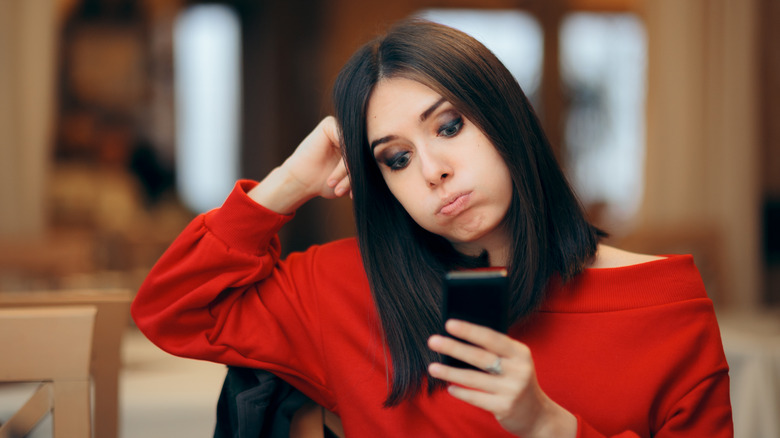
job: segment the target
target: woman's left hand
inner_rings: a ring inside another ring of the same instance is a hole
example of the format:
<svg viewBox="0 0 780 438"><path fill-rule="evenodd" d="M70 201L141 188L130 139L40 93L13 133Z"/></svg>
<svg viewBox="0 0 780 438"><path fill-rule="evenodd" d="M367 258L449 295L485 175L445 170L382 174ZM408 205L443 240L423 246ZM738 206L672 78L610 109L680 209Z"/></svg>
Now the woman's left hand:
<svg viewBox="0 0 780 438"><path fill-rule="evenodd" d="M463 401L492 413L504 429L515 435L526 437L576 437L577 421L575 417L548 397L539 386L530 350L527 346L503 334L485 327L458 320L448 320L445 326L448 333L473 345L440 335L434 335L428 340L429 347L434 351L457 359L489 372L451 367L438 363L432 363L429 367L430 376L453 383L447 388L451 395Z"/></svg>

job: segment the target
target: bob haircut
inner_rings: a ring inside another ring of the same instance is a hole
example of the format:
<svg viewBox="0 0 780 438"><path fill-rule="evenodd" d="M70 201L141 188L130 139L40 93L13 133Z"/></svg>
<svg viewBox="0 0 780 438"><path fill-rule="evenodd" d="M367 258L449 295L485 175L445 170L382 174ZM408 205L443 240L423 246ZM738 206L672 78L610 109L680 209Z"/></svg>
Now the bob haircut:
<svg viewBox="0 0 780 438"><path fill-rule="evenodd" d="M543 300L547 283L555 277L565 281L580 273L594 256L598 239L605 234L590 224L556 160L536 115L516 80L492 52L467 34L443 25L416 19L402 22L390 29L387 34L368 43L358 50L341 70L334 84L333 94L336 116L341 132L342 149L350 176L358 242L390 356L392 380L384 406L391 407L415 396L426 380L429 393L444 384L427 376L427 364L440 358L427 347L428 336L441 331L442 320L439 304L443 274L448 270L488 265L487 255L472 259L456 252L449 242L417 225L390 192L384 181L368 143L366 125L366 110L374 87L384 79L400 77L417 81L440 94L486 135L508 166L513 185L512 200L504 223L511 238L508 269L510 281L510 321L520 321L537 309Z"/></svg>

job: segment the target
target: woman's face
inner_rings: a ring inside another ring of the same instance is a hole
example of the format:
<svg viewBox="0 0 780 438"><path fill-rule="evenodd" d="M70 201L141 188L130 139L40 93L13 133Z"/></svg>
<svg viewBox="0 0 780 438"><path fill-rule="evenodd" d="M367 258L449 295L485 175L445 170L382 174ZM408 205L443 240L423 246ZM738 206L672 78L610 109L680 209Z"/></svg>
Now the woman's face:
<svg viewBox="0 0 780 438"><path fill-rule="evenodd" d="M459 250L467 254L477 254L486 249L493 257L507 245L506 234L501 226L509 208L512 194L511 178L507 166L487 137L438 93L418 82L402 78L393 78L380 81L373 90L367 109L367 127L368 141L386 183L390 190L414 220L423 228L447 239Z"/></svg>

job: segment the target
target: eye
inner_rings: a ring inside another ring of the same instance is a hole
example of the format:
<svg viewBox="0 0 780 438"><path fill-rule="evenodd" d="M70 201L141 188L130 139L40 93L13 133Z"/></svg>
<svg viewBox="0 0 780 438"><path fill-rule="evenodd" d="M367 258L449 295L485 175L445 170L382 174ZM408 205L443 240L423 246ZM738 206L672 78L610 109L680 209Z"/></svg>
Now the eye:
<svg viewBox="0 0 780 438"><path fill-rule="evenodd" d="M394 154L390 158L386 159L384 164L388 166L393 171L402 169L408 166L410 159L410 152L405 151Z"/></svg>
<svg viewBox="0 0 780 438"><path fill-rule="evenodd" d="M463 125L463 121L462 117L456 117L450 121L440 126L438 132L438 136L449 137L453 137L457 135L460 131Z"/></svg>

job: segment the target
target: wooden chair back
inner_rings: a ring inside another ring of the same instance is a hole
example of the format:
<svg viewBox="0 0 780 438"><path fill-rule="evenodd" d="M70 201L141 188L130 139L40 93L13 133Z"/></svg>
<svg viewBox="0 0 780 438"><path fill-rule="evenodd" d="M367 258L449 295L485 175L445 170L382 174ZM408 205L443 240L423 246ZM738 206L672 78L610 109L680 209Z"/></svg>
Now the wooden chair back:
<svg viewBox="0 0 780 438"><path fill-rule="evenodd" d="M37 381L42 383L30 399L7 421L0 426L0 438L14 438L24 436L48 413L53 412L53 438L89 438L91 434L90 367L92 340L96 310L94 306L61 307L0 308L0 382L24 382Z"/></svg>
<svg viewBox="0 0 780 438"><path fill-rule="evenodd" d="M0 291L0 309L10 307L71 306L93 306L97 308L90 366L94 393L93 405L94 421L94 436L102 438L114 438L118 437L119 419L119 375L121 367L121 341L130 323L130 305L134 294L128 289L103 289L99 290L79 289L65 290Z"/></svg>

